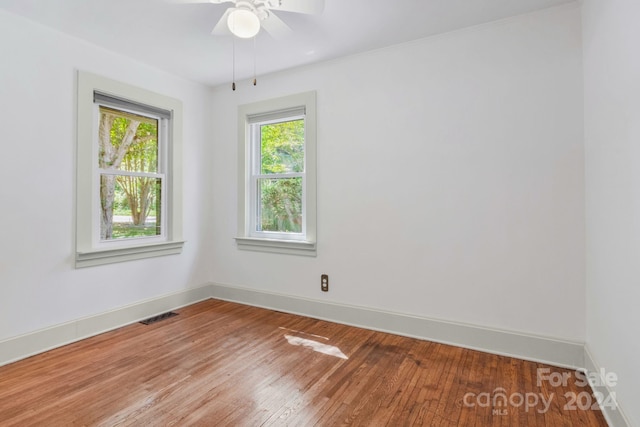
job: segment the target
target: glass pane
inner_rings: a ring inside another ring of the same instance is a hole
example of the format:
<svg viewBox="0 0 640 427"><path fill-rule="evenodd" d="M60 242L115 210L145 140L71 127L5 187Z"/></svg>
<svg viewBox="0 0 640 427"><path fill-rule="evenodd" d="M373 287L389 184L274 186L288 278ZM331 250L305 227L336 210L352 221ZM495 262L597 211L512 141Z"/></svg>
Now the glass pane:
<svg viewBox="0 0 640 427"><path fill-rule="evenodd" d="M302 178L283 178L279 179L258 179L258 204L260 208L258 222L258 231L266 231L292 233L302 233Z"/></svg>
<svg viewBox="0 0 640 427"><path fill-rule="evenodd" d="M122 111L100 106L99 144L99 167L105 169L114 169L138 172L158 172L158 120Z"/></svg>
<svg viewBox="0 0 640 427"><path fill-rule="evenodd" d="M117 175L103 175L101 177L100 195L101 199L101 240L107 240L161 235L161 178L136 177Z"/></svg>
<svg viewBox="0 0 640 427"><path fill-rule="evenodd" d="M304 123L304 119L289 121L261 126L261 174L277 173L300 172L304 172L304 136L305 132Z"/></svg>

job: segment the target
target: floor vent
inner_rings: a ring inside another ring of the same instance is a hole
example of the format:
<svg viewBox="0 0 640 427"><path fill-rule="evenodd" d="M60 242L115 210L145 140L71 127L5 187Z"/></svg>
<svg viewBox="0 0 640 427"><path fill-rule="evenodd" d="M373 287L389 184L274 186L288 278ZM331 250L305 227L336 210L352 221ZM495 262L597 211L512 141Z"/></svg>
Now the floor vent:
<svg viewBox="0 0 640 427"><path fill-rule="evenodd" d="M140 322L141 323L147 325L178 315L178 313L172 312L167 312L147 319Z"/></svg>

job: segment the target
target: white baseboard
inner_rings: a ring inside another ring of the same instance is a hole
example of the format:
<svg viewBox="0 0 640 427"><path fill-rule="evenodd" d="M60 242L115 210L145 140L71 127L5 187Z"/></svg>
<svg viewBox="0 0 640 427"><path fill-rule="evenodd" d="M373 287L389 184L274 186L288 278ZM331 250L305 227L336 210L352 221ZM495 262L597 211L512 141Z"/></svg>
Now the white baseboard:
<svg viewBox="0 0 640 427"><path fill-rule="evenodd" d="M606 402L607 403L615 402L614 408L610 405L601 406L602 413L610 427L630 427L631 423L625 415L623 411L617 403L614 398ZM590 377L594 377L597 375L600 379L601 366L595 362L589 348L585 344L585 368ZM600 384L591 384L594 393L597 393L604 397L605 399L610 396L615 396L615 391L606 385L606 381L602 380Z"/></svg>
<svg viewBox="0 0 640 427"><path fill-rule="evenodd" d="M349 325L452 345L497 354L568 368L576 369L584 367L584 344L556 339L476 326L366 308L297 297L220 284L212 284L212 298L236 302Z"/></svg>
<svg viewBox="0 0 640 427"><path fill-rule="evenodd" d="M349 325L416 338L573 369L585 369L591 373L597 373L601 370L583 343L569 341L471 325L360 307L261 291L245 288L214 283L151 299L113 310L8 339L0 342L0 366L148 318L161 313L211 298L230 301ZM627 427L631 425L620 408L603 407L603 414L611 427ZM593 390L607 397L613 391L605 386L594 385Z"/></svg>
<svg viewBox="0 0 640 427"><path fill-rule="evenodd" d="M64 345L133 323L160 313L210 298L226 300L310 317L335 322L477 350L575 369L585 367L584 344L550 338L433 319L351 305L340 304L219 284L211 284L156 298L19 336L0 342L0 366Z"/></svg>
<svg viewBox="0 0 640 427"><path fill-rule="evenodd" d="M168 311L200 301L211 298L211 288L209 284L201 287L188 289L175 293L151 299L95 315L76 320L5 340L0 342L0 366L40 353L139 321L153 316Z"/></svg>

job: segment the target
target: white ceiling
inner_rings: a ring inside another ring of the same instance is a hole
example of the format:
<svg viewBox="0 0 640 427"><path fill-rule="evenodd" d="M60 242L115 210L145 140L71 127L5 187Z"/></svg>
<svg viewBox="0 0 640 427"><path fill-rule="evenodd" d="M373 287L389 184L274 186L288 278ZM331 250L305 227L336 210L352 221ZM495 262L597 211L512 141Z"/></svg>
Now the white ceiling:
<svg viewBox="0 0 640 427"><path fill-rule="evenodd" d="M232 37L211 36L210 31L230 4L181 4L175 0L0 0L0 8L27 18L173 73L195 81L214 86L230 82L232 78ZM278 16L294 30L293 36L276 41L263 31L256 38L257 53L256 64L258 75L366 51L571 2L573 0L326 0L324 12L317 16L278 12ZM253 41L237 41L236 46L236 79L250 78L253 73Z"/></svg>

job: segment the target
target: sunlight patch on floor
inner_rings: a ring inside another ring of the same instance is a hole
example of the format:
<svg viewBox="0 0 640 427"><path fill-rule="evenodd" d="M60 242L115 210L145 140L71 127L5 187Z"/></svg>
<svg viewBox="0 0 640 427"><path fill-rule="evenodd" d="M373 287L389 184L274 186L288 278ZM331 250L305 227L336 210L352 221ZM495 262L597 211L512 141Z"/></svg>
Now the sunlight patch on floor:
<svg viewBox="0 0 640 427"><path fill-rule="evenodd" d="M338 347L326 344L316 341L300 337L285 334L284 336L287 340L289 344L296 346L300 346L311 349L317 352L347 360L348 358Z"/></svg>
<svg viewBox="0 0 640 427"><path fill-rule="evenodd" d="M295 334L302 335L306 335L312 337L321 339L326 340L330 340L328 339L330 338L319 335L309 333L292 329L287 328L283 327L279 327L279 329L289 331Z"/></svg>

